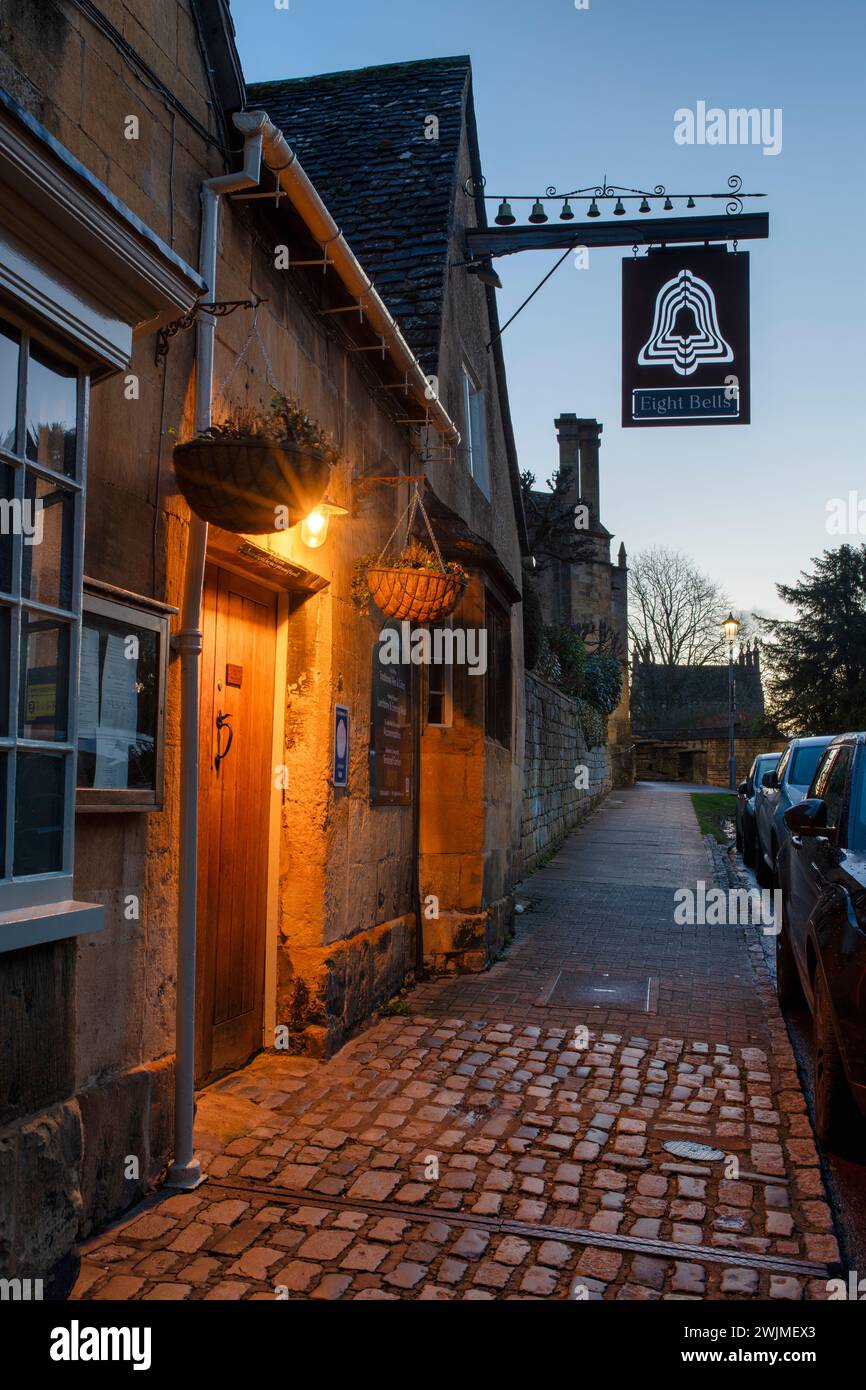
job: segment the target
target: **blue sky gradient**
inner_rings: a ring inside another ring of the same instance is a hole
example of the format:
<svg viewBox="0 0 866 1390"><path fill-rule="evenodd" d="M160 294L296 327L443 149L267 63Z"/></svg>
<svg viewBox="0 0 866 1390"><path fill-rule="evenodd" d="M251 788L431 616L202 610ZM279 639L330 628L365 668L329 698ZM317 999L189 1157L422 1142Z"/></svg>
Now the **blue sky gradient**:
<svg viewBox="0 0 866 1390"><path fill-rule="evenodd" d="M620 264L623 251L593 250L588 270L576 270L570 257L504 336L510 394L521 465L545 479L556 465L555 415L568 410L603 421L602 520L632 554L655 543L684 550L725 587L736 607L782 615L773 581L792 582L813 556L845 539L827 532L827 503L855 488L866 503L864 355L866 225L863 156L866 116L863 74L866 4L856 0L595 0L579 11L571 0L297 0L278 11L270 0L233 0L232 8L246 80L268 80L412 59L467 53L471 56L483 169L491 192L525 193L601 183L704 192L724 189L729 173L742 175L744 189L769 193L770 240L745 244L752 254L752 426L623 430L620 426ZM777 157L764 156L759 146L682 146L674 143L674 111L701 101L709 106L783 109L783 145ZM535 252L498 260L503 323L562 253Z"/></svg>

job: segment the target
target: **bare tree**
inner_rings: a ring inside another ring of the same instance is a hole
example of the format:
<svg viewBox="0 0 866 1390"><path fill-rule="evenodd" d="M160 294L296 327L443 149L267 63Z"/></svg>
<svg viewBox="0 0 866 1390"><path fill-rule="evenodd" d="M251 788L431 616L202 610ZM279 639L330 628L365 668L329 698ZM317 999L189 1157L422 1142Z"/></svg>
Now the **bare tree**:
<svg viewBox="0 0 866 1390"><path fill-rule="evenodd" d="M655 547L640 553L631 562L629 578L630 603L629 618L629 639L639 658L669 668L680 666L700 666L723 660L725 655L722 625L729 611L729 601L723 590L710 578L702 573L688 556L662 547Z"/></svg>

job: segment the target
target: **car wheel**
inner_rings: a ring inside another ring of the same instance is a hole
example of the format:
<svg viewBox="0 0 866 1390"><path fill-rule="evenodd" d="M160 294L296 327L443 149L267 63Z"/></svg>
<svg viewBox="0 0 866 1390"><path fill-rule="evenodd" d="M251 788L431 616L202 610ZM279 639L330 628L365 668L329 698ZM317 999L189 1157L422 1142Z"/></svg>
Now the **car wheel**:
<svg viewBox="0 0 866 1390"><path fill-rule="evenodd" d="M756 846L756 875L758 883L761 887L768 888L772 887L772 879L771 872L765 860L760 840L758 838Z"/></svg>
<svg viewBox="0 0 866 1390"><path fill-rule="evenodd" d="M853 1105L831 1016L829 997L819 968L816 972L814 995L815 999L813 1026L814 1086L815 1098L815 1126L819 1139L829 1148L839 1152L846 1135L850 1135Z"/></svg>
<svg viewBox="0 0 866 1390"><path fill-rule="evenodd" d="M777 933L775 939L776 991L778 1002L783 1010L799 1008L805 1004L805 997L790 939L786 927L783 905L780 921L776 923Z"/></svg>
<svg viewBox="0 0 866 1390"><path fill-rule="evenodd" d="M743 852L743 859L744 863L747 867L754 868L756 860L755 839L754 834L749 835L747 831L744 835Z"/></svg>

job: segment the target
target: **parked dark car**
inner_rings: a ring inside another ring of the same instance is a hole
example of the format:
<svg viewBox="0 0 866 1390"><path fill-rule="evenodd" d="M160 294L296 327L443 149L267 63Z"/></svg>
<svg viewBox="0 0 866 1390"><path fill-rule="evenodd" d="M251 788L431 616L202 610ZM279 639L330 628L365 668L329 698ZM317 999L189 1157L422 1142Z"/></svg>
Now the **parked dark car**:
<svg viewBox="0 0 866 1390"><path fill-rule="evenodd" d="M807 1002L813 1016L815 1109L817 1134L831 1147L838 1147L851 1138L851 1097L866 1117L866 733L837 736L825 751L806 798L784 813L789 835L779 850L779 867L782 895L782 923L776 939L778 997L783 1009Z"/></svg>
<svg viewBox="0 0 866 1390"><path fill-rule="evenodd" d="M812 781L822 754L833 735L792 739L775 770L764 774L755 803L757 835L756 840L756 876L762 887L773 887L776 881L776 865L779 849L789 833L784 818L785 812L792 806L803 800Z"/></svg>
<svg viewBox="0 0 866 1390"><path fill-rule="evenodd" d="M781 752L760 754L755 758L746 779L738 786L736 808L736 848L742 852L744 863L751 868L755 866L757 836L755 802L764 774L775 770L781 757Z"/></svg>

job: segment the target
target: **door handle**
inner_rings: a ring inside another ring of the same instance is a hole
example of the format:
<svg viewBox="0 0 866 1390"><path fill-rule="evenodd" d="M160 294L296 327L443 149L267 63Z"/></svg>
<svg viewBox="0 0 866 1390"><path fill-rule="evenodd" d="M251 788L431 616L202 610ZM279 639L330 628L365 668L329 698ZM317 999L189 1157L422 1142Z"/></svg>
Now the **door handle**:
<svg viewBox="0 0 866 1390"><path fill-rule="evenodd" d="M217 751L214 763L216 773L218 774L221 762L226 758L232 745L234 731L229 722L232 718L232 714L225 714L220 710L216 719L217 737ZM224 751L220 751L221 734L224 727L228 732L228 739Z"/></svg>

